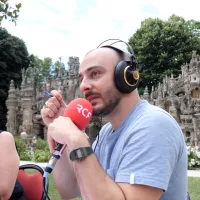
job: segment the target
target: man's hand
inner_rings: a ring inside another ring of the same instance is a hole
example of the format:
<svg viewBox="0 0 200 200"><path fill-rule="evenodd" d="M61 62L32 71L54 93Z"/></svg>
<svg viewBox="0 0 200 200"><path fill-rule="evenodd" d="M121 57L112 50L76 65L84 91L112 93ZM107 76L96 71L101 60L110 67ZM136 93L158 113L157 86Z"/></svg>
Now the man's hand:
<svg viewBox="0 0 200 200"><path fill-rule="evenodd" d="M51 93L54 96L52 97L51 97L43 108L42 107L41 114L42 118L46 126L48 127L50 123L51 123L57 118L60 116L62 116L66 108L66 105L63 100L61 93L61 91L58 91L52 90ZM47 134L48 140L48 142L51 153L53 152L56 145L55 141L48 135Z"/></svg>
<svg viewBox="0 0 200 200"><path fill-rule="evenodd" d="M68 146L69 150L82 146L90 146L88 139L88 138L85 133L84 133L80 130L78 128L72 121L69 117L66 117L60 116L51 123L48 128L48 139L51 140L53 139L55 141L62 144L66 144Z"/></svg>
<svg viewBox="0 0 200 200"><path fill-rule="evenodd" d="M57 117L62 116L66 108L66 105L63 100L61 93L61 91L52 90L51 93L54 96L47 101L46 105L42 107L41 114L42 118L46 126L49 127L47 126L55 120L53 119L59 118Z"/></svg>

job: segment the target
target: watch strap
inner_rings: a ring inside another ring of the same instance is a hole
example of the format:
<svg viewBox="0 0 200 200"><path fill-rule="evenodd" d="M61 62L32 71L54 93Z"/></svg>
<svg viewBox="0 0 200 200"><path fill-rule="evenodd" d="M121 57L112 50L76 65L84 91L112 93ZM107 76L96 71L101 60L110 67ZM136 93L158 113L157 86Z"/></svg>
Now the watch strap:
<svg viewBox="0 0 200 200"><path fill-rule="evenodd" d="M72 150L69 155L70 159L70 160L75 161L80 161L84 160L87 156L95 152L93 151L92 147L79 147L79 148Z"/></svg>

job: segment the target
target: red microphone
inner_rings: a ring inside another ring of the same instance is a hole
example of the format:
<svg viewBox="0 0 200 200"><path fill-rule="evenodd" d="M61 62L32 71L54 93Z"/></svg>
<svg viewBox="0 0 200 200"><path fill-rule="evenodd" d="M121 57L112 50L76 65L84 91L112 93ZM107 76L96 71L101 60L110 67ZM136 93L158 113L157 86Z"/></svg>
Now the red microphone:
<svg viewBox="0 0 200 200"><path fill-rule="evenodd" d="M73 122L80 130L84 130L85 128L88 124L91 119L92 115L92 106L90 102L85 99L81 98L77 98L69 103L63 115L65 117L69 117Z"/></svg>
<svg viewBox="0 0 200 200"><path fill-rule="evenodd" d="M85 99L81 98L77 98L69 103L63 115L65 117L69 117L72 121L81 131L84 130L89 123L91 119L92 115L92 111L93 111L91 103ZM45 169L45 173L44 173L43 177L48 177L54 168L58 159L60 159L61 156L66 146L67 145L60 144L58 143L52 156L50 160Z"/></svg>
<svg viewBox="0 0 200 200"><path fill-rule="evenodd" d="M68 104L66 109L63 115L65 117L69 117L72 121L81 131L84 130L89 123L91 119L92 115L92 110L93 110L92 106L90 102L83 98L78 98L72 101ZM60 152L61 155L63 152L66 146L66 144L63 148L63 144L58 144L55 149L55 150Z"/></svg>

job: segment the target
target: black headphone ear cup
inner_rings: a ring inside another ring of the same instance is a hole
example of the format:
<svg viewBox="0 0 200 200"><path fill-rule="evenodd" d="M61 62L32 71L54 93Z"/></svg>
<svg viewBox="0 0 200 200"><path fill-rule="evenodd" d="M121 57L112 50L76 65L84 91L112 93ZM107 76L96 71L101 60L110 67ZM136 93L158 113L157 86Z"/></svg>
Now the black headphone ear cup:
<svg viewBox="0 0 200 200"><path fill-rule="evenodd" d="M128 61L121 61L116 65L114 73L114 79L115 85L120 92L125 93L129 93L136 89L138 85L139 81L139 73L137 71L133 71L132 67L130 66L130 62Z"/></svg>

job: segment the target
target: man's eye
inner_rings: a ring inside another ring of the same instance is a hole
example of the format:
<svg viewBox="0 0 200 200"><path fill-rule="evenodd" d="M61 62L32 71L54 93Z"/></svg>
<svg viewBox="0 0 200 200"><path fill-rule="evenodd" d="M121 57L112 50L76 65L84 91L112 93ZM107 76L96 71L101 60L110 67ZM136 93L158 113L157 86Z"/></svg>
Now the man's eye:
<svg viewBox="0 0 200 200"><path fill-rule="evenodd" d="M97 71L93 72L92 71L92 76L96 76L100 75L100 72L95 72Z"/></svg>
<svg viewBox="0 0 200 200"><path fill-rule="evenodd" d="M81 83L83 79L84 78L79 78L79 82Z"/></svg>

